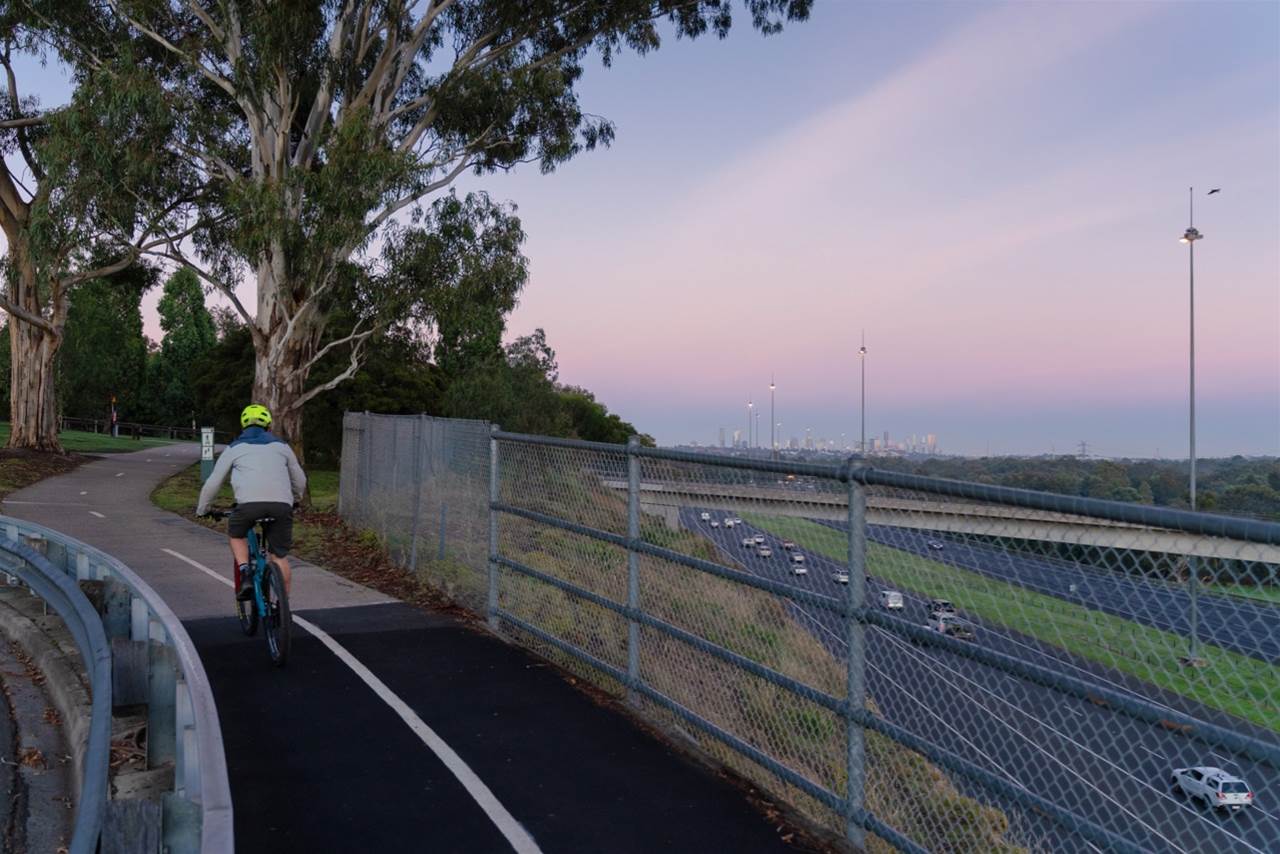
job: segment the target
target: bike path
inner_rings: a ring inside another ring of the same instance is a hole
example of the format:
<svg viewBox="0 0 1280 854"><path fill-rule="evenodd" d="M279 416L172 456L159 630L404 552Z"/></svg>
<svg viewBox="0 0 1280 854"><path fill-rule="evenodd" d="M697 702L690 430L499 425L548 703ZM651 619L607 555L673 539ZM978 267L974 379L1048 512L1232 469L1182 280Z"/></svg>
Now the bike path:
<svg viewBox="0 0 1280 854"><path fill-rule="evenodd" d="M204 662L215 693L231 779L238 852L386 851L498 852L514 848L478 797L388 702L319 639L295 624L291 660L284 670L271 667L262 637L244 638L232 613L225 537L152 507L148 494L160 480L198 458L197 446L176 446L105 458L11 495L0 512L45 524L114 554L150 582L184 621ZM303 563L295 575L295 612L333 638L453 750L533 841L532 851L791 851L775 826L752 808L738 790L576 690L545 662L444 615L421 611Z"/></svg>

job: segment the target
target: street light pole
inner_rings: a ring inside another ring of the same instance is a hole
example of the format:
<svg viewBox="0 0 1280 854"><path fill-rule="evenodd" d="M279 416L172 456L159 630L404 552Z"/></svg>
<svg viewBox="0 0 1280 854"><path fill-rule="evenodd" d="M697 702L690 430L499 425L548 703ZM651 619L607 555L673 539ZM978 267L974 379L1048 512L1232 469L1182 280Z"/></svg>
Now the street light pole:
<svg viewBox="0 0 1280 854"><path fill-rule="evenodd" d="M1195 403L1195 332L1194 309L1194 242L1204 236L1194 228L1194 203L1193 188L1189 188L1189 225L1180 241L1188 245L1189 253L1189 475L1189 501L1191 510L1195 512L1197 505L1196 482L1196 426ZM1199 655L1198 632L1198 571L1194 555L1188 555L1189 577L1189 611L1190 633L1189 651L1186 663L1192 666L1199 666L1205 664Z"/></svg>
<svg viewBox="0 0 1280 854"><path fill-rule="evenodd" d="M861 434L859 450L861 454L865 455L866 451L865 406L865 370L867 349L865 343L865 330L863 330L862 337L862 342L859 353L861 368L861 406L860 410L861 420Z"/></svg>
<svg viewBox="0 0 1280 854"><path fill-rule="evenodd" d="M777 459L777 445L775 423L775 384L774 379L771 375L771 380L769 388L770 392L771 416L771 458Z"/></svg>
<svg viewBox="0 0 1280 854"><path fill-rule="evenodd" d="M747 406L747 415L748 413L747 424L748 428L746 436L746 447L749 451L752 445L753 404L753 402L749 399Z"/></svg>

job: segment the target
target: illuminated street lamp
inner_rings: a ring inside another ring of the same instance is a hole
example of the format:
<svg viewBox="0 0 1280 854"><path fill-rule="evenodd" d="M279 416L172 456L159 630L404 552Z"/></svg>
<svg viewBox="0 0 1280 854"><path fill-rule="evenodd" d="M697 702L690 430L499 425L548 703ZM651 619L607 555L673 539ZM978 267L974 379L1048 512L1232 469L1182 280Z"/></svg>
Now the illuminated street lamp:
<svg viewBox="0 0 1280 854"><path fill-rule="evenodd" d="M748 450L752 447L753 403L750 399L747 405L747 422L748 430L746 436L746 446Z"/></svg>
<svg viewBox="0 0 1280 854"><path fill-rule="evenodd" d="M1189 495L1190 510L1195 511L1197 506L1196 481L1195 351L1194 290L1194 243L1204 237L1193 225L1194 209L1193 188L1189 188L1189 224L1180 241L1188 246L1189 254ZM1199 656L1198 639L1198 570L1194 556L1188 556L1189 581L1190 643L1186 663L1192 666L1201 666L1206 662Z"/></svg>
<svg viewBox="0 0 1280 854"><path fill-rule="evenodd" d="M771 457L776 459L777 455L777 446L775 416L775 384L772 375L769 388L770 392L771 414Z"/></svg>
<svg viewBox="0 0 1280 854"><path fill-rule="evenodd" d="M859 354L861 367L861 436L859 450L861 454L866 454L865 406L865 370L867 349L865 343L865 329L862 335L862 344L859 350Z"/></svg>

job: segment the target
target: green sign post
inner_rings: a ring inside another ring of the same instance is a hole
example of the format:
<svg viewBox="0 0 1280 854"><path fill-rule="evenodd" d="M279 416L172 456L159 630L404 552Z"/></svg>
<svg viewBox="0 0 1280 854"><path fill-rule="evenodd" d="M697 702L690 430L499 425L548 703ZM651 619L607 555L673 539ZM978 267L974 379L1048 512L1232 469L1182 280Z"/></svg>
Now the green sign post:
<svg viewBox="0 0 1280 854"><path fill-rule="evenodd" d="M201 430L201 481L203 482L209 478L214 466L214 428L210 427L203 427Z"/></svg>

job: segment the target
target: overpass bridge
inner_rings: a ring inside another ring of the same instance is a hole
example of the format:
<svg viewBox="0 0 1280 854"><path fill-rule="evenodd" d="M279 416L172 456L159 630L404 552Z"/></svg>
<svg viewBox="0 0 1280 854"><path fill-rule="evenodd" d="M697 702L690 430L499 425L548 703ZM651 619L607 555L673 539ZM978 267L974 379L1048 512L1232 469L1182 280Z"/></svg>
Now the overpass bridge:
<svg viewBox="0 0 1280 854"><path fill-rule="evenodd" d="M938 497L929 498L884 495L871 491L867 496L866 524L932 531L1174 554L1280 564L1280 547L1223 537L1196 535L1150 526L1075 514ZM848 500L843 491L811 489L804 483L744 484L647 480L640 482L640 510L661 517L671 529L681 529L680 510L693 507L842 522L848 519ZM626 495L626 479L601 478L602 486Z"/></svg>

